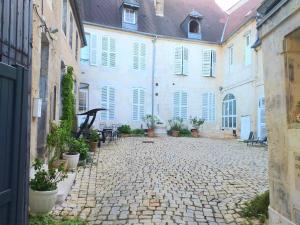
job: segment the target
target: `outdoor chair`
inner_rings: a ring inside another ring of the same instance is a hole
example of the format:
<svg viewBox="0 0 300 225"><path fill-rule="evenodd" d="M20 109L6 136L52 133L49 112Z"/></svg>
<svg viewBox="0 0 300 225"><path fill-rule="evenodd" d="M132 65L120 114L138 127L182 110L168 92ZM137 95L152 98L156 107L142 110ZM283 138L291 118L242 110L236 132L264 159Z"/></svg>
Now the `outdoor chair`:
<svg viewBox="0 0 300 225"><path fill-rule="evenodd" d="M257 139L255 143L253 144L257 144L261 146L267 146L267 141L268 141L267 137L262 138L264 139Z"/></svg>

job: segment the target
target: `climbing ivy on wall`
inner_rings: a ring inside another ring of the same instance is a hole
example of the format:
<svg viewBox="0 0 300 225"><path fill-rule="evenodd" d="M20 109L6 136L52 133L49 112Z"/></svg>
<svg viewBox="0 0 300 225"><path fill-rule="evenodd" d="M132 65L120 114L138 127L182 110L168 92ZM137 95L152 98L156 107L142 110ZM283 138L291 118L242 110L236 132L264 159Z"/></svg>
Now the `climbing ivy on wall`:
<svg viewBox="0 0 300 225"><path fill-rule="evenodd" d="M69 66L67 69L67 73L63 76L62 81L62 92L61 90L62 98L62 116L61 118L62 122L62 126L64 126L70 133L75 124L74 120L75 116L75 99L73 91L74 90L73 83L74 85L73 72L73 68Z"/></svg>

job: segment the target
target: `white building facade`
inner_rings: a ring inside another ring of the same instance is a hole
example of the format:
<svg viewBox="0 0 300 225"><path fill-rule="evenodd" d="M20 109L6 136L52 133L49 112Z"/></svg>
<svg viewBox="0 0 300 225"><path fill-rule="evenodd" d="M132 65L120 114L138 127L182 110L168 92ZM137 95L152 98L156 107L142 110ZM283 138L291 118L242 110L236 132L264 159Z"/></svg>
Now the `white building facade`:
<svg viewBox="0 0 300 225"><path fill-rule="evenodd" d="M183 30L187 29L186 33L187 37L177 37L140 31L138 27L140 19L138 15L140 9L131 1L123 1L120 10L122 25L114 27L88 21L84 23L88 45L81 53L81 69L79 99L79 112L102 107L109 110L99 114L96 124L128 124L134 128L146 128L142 118L146 115L154 113L166 127L169 119L182 118L185 124L190 128L190 118L195 117L203 118L206 122L202 129L203 135L219 137L230 136L237 131L237 135L248 133L252 130L259 134L257 115L258 110L255 98L259 95L256 90L261 89L263 97L263 83L258 82L260 75L257 68L260 62L259 54L252 47L256 39L255 19L251 18L236 31L226 38L221 36L218 42L203 38L205 34L204 16L192 9L180 26ZM168 6L167 1L157 1L164 6L157 8L156 16L160 18L166 16L161 10ZM220 33L224 36L226 21L224 19L224 27ZM247 123L250 115L250 125ZM249 36L245 36L245 31ZM227 13L224 18L228 17Z"/></svg>

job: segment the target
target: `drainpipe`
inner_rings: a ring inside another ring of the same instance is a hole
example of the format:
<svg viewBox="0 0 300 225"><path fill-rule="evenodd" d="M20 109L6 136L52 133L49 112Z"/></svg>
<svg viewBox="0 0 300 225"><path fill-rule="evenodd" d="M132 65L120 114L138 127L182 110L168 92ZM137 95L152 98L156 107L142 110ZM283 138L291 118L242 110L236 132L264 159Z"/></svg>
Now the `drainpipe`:
<svg viewBox="0 0 300 225"><path fill-rule="evenodd" d="M155 71L156 55L156 42L158 38L158 36L157 37L156 35L152 41L153 45L153 49L152 66L152 103L151 107L152 105L151 111L152 109L151 114L153 119L154 113L154 105L155 93L153 92L155 92L154 88L155 90L155 86L154 82L155 83L154 79L155 75Z"/></svg>

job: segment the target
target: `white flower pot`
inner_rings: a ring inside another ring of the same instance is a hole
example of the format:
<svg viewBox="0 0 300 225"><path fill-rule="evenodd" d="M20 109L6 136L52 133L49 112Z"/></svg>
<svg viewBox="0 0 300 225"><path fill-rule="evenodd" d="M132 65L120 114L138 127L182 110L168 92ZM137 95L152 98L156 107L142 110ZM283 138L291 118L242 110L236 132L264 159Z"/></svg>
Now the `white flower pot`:
<svg viewBox="0 0 300 225"><path fill-rule="evenodd" d="M63 159L68 161L68 170L76 170L76 168L77 168L80 156L80 154L78 153L75 155L70 155L66 153L63 154Z"/></svg>
<svg viewBox="0 0 300 225"><path fill-rule="evenodd" d="M35 191L30 188L29 191L29 200L30 212L33 214L46 214L50 212L53 208L57 199L57 195L58 191L57 189L53 191Z"/></svg>

